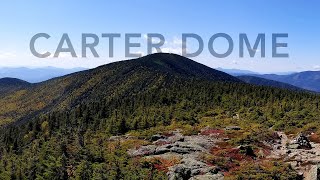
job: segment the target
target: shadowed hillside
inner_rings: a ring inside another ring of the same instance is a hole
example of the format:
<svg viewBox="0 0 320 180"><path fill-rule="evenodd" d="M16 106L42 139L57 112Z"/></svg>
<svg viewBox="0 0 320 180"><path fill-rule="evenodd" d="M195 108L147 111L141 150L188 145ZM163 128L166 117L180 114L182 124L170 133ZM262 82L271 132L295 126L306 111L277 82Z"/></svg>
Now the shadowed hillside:
<svg viewBox="0 0 320 180"><path fill-rule="evenodd" d="M31 84L25 81L19 79L13 78L3 78L1 79L0 80L0 94L3 95L10 92L20 89L29 87Z"/></svg>

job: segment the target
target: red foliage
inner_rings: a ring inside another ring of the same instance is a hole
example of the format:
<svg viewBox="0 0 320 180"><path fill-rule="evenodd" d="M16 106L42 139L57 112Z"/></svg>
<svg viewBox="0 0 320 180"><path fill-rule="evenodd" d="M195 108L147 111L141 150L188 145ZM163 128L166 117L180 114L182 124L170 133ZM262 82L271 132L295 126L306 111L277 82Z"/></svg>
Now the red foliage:
<svg viewBox="0 0 320 180"><path fill-rule="evenodd" d="M254 151L255 154L259 154L260 152L261 150L262 152L265 157L271 154L272 149L271 147L266 145L262 143L258 143L256 144L259 148ZM263 157L262 159L264 159Z"/></svg>
<svg viewBox="0 0 320 180"><path fill-rule="evenodd" d="M158 158L157 158L154 163L153 165L155 169L159 170L160 171L167 172L169 167L176 165L179 161L179 160L174 158L169 160L168 159Z"/></svg>
<svg viewBox="0 0 320 180"><path fill-rule="evenodd" d="M224 130L214 129L208 129L203 131L199 134L204 135L219 135L217 136L221 135L224 135Z"/></svg>
<svg viewBox="0 0 320 180"><path fill-rule="evenodd" d="M316 143L320 143L320 136L316 134L312 134L309 136L309 140L312 142Z"/></svg>
<svg viewBox="0 0 320 180"><path fill-rule="evenodd" d="M229 158L233 160L235 160L240 161L246 158L244 154L241 154L239 149L237 148L232 147L229 143L225 142L222 142L218 144L218 146L212 148L211 150L211 154L218 157Z"/></svg>
<svg viewBox="0 0 320 180"><path fill-rule="evenodd" d="M227 149L220 151L221 154L219 155L225 156L223 157L229 158L233 160L242 161L248 158L245 155L241 154L239 149L235 148L232 149ZM249 161L251 159L250 157Z"/></svg>
<svg viewBox="0 0 320 180"><path fill-rule="evenodd" d="M162 164L154 164L154 168L160 171L167 172L168 169L167 168L171 166L165 166Z"/></svg>

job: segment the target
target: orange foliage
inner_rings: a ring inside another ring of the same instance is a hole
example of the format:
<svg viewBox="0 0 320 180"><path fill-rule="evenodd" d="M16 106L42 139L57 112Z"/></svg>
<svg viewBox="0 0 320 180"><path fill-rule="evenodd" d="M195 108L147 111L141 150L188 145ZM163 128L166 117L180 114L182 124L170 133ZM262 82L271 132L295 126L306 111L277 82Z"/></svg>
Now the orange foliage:
<svg viewBox="0 0 320 180"><path fill-rule="evenodd" d="M320 136L317 134L311 134L309 138L309 140L316 143L320 143Z"/></svg>
<svg viewBox="0 0 320 180"><path fill-rule="evenodd" d="M168 159L160 158L155 158L154 168L155 168L160 171L167 172L169 167L173 166L179 163L181 161L177 158Z"/></svg>

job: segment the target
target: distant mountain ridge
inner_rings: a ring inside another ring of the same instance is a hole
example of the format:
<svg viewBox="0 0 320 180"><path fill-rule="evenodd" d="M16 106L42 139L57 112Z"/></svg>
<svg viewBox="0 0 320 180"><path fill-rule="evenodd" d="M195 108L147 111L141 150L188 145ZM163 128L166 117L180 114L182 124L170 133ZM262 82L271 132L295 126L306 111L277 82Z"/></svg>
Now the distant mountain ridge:
<svg viewBox="0 0 320 180"><path fill-rule="evenodd" d="M293 74L298 72L293 71L283 72L267 73L257 72L248 70L238 69L226 69L219 67L220 68L215 68L218 70L229 74L235 76L247 75L251 75L258 74L258 75L269 74L284 75L288 75Z"/></svg>
<svg viewBox="0 0 320 180"><path fill-rule="evenodd" d="M292 89L292 88L286 86L291 85L301 89L304 89L315 92L320 92L320 71L314 71L292 72L283 72L268 74L264 74L256 72L246 70L234 69L228 69L218 68L218 70L222 71L234 76L247 76L245 77L241 77L248 83L252 83L257 85L268 84L279 85L279 87L286 87ZM278 82L288 84L286 85L282 85L278 83L270 82L266 82L266 80L270 80ZM257 77L262 78L260 83L258 78L257 80L251 77ZM248 77L249 75L251 78Z"/></svg>
<svg viewBox="0 0 320 180"><path fill-rule="evenodd" d="M36 83L51 79L52 78L58 77L75 72L85 70L85 68L79 68L67 69L52 67L29 68L25 67L3 67L1 68L0 69L0 78L4 78L7 77L20 79L31 83Z"/></svg>
<svg viewBox="0 0 320 180"><path fill-rule="evenodd" d="M166 73L179 73L183 76L195 76L205 78L211 77L215 80L230 81L238 81L238 79L242 81L250 84L262 86L278 87L283 89L298 90L306 89L311 91L320 92L320 87L319 82L320 72L316 71L311 71L289 74L285 73L273 74L259 74L259 73L247 70L233 69L226 69L220 68L214 69L198 63L194 64L189 62L178 60L182 58L174 59L176 55L161 54L151 55L143 57L140 66L147 66L149 65L157 68L157 72L162 70ZM39 83L53 78L57 78L76 72L87 70L84 68L80 68L66 69L51 67L33 68L35 69L29 68L22 67L18 68L0 68L0 79L2 78L11 77L5 81L13 80L13 84L1 84L0 91L2 93L18 89L22 87L26 87L25 81L32 83ZM25 83L13 85L20 79ZM159 60L154 60L154 56L158 56ZM233 75L228 77L227 74ZM236 76L237 79L231 76ZM30 84L26 85L30 87Z"/></svg>
<svg viewBox="0 0 320 180"><path fill-rule="evenodd" d="M319 92L320 92L320 71L307 71L303 72L295 73L287 75L267 74L262 75L260 74L256 74L252 75L251 73L251 76L254 76L272 80L285 83L290 84L294 86L312 91Z"/></svg>
<svg viewBox="0 0 320 180"><path fill-rule="evenodd" d="M254 76L246 75L242 76L238 76L236 77L243 81L249 84L251 84L261 86L265 86L278 88L292 90L299 91L303 91L304 89L298 87L285 83L268 79L263 78Z"/></svg>
<svg viewBox="0 0 320 180"><path fill-rule="evenodd" d="M246 75L255 74L259 74L258 72L254 72L249 70L233 69L225 69L220 67L215 69L229 74L235 76Z"/></svg>

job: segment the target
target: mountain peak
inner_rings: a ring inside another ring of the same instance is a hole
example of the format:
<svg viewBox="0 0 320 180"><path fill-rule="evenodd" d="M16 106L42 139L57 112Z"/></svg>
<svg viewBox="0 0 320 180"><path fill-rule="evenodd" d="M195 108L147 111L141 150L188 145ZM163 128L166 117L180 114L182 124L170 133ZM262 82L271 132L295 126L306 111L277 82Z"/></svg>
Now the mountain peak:
<svg viewBox="0 0 320 180"><path fill-rule="evenodd" d="M241 82L240 80L226 73L216 70L204 65L185 57L176 54L166 53L156 53L152 54L136 59L130 60L128 61L132 63L136 63L137 65L150 68L156 71L176 76L179 76L195 78L211 80L222 81Z"/></svg>

